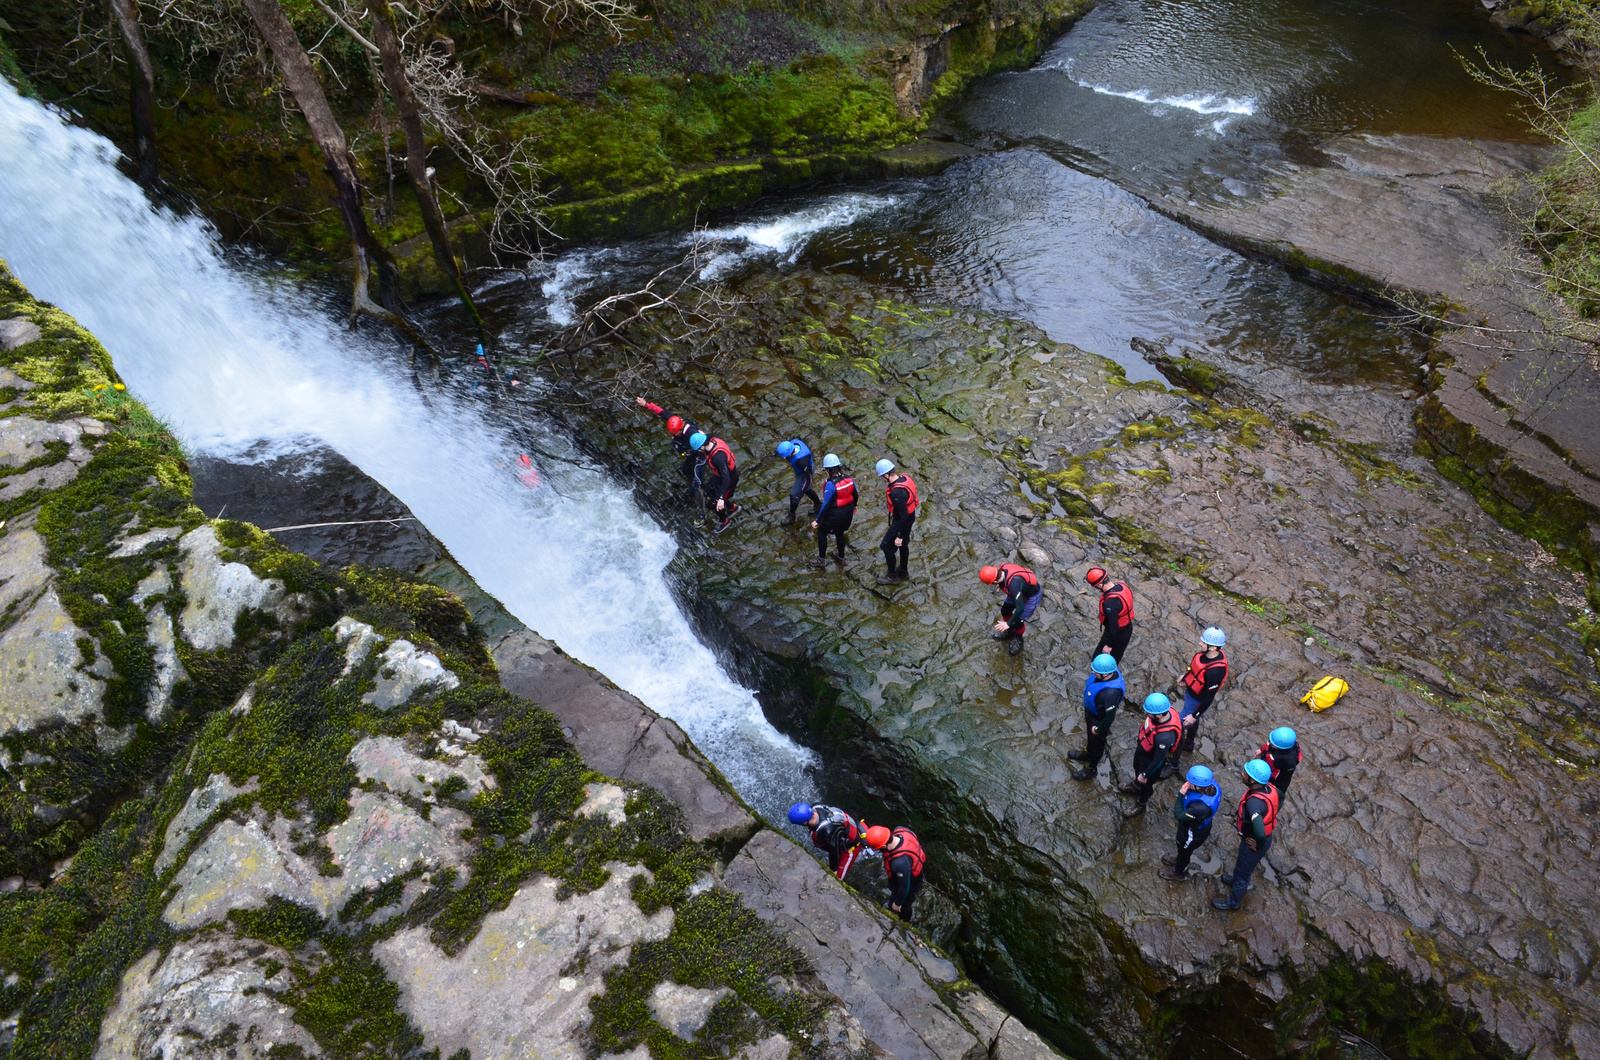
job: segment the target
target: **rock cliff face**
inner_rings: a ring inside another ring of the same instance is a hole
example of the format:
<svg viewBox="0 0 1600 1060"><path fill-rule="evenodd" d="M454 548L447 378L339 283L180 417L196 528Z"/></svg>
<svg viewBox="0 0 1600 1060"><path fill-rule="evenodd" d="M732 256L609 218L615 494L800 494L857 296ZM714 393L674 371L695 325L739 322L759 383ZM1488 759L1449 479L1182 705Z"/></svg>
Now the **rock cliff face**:
<svg viewBox="0 0 1600 1060"><path fill-rule="evenodd" d="M1382 1041L1398 1054L1596 1056L1600 1003L1587 970L1595 952L1595 803L1584 793L1597 760L1595 667L1585 648L1584 583L1486 516L1473 499L1412 454L1411 402L1383 389L1314 383L1278 369L1207 377L1217 398L1125 381L1116 366L1009 321L900 303L849 281L805 273L750 282L749 326L730 330L702 364L647 383L654 399L712 426L737 449L745 511L728 534L684 537L683 574L714 607L708 621L764 657L768 714L825 751L830 791L847 804L909 822L932 848L933 883L956 907L946 938L969 971L1071 1053L1273 1056L1330 1049L1342 1028ZM1217 827L1192 881L1169 885L1154 873L1173 841L1170 780L1141 819L1122 820L1135 719L1121 719L1097 779L1076 784L1066 754L1085 739L1079 697L1097 631L1095 604L1081 578L1092 562L1131 580L1140 619L1124 668L1134 700L1175 686L1206 624L1226 628L1233 674L1191 757L1222 776L1227 813L1239 791L1238 769L1277 724L1299 729L1305 750L1268 862L1239 914L1208 908L1235 850L1230 826ZM790 475L769 447L796 433L854 467L863 490L849 563L814 571L811 533L780 528ZM908 585L876 586L885 516L871 464L885 455L916 476L922 495ZM975 577L981 563L1024 561L1041 573L1046 599L1019 659L988 638L999 599ZM580 427L615 465L665 487L677 481L658 426L619 431L605 401L593 402L600 421ZM1295 701L1328 672L1350 680L1350 695L1316 716ZM663 515L686 520L677 497L656 493Z"/></svg>
<svg viewBox="0 0 1600 1060"><path fill-rule="evenodd" d="M494 629L492 656L474 616L453 593L376 567L325 568L242 522L208 520L191 502L184 454L140 406L123 395L109 360L90 336L0 272L7 380L0 420L6 481L32 476L0 513L0 560L7 605L0 634L8 706L1 735L7 880L0 913L0 1053L11 1057L196 1058L407 1056L705 1058L1044 1060L1055 1053L955 972L956 967L757 820L677 728L523 628L467 582L468 597ZM438 581L464 578L432 540ZM781 916L801 899L815 917Z"/></svg>

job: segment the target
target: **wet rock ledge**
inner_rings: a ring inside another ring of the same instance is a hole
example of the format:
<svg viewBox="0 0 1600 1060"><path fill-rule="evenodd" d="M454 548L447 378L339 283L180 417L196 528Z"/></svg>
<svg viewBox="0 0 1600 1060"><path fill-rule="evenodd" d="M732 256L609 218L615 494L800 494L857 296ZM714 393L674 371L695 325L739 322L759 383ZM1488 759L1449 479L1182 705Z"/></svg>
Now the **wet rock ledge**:
<svg viewBox="0 0 1600 1060"><path fill-rule="evenodd" d="M1052 1051L917 938L849 891L790 840L764 828L678 729L522 627L471 586L431 539L378 543L429 563L435 580L461 582L492 636L455 594L405 572L317 563L243 521L208 518L191 500L190 466L174 439L123 390L105 350L60 311L33 300L0 265L0 862L0 1053L12 1057L559 1057L919 1058L1049 1057Z"/></svg>
<svg viewBox="0 0 1600 1060"><path fill-rule="evenodd" d="M564 384L576 431L682 530L679 574L700 593L707 630L742 648L770 718L823 752L828 793L868 814L907 820L928 845L939 937L970 974L1072 1056L1322 1056L1338 1051L1341 1031L1379 1042L1391 1055L1600 1057L1600 1002L1591 973L1596 940L1597 685L1583 580L1492 518L1415 452L1410 402L1379 387L1325 385L1276 371L1222 379L1213 396L1127 381L1115 363L1052 340L1031 326L946 306L908 304L852 279L801 271L746 280L740 318L697 354L674 349L674 371L640 381L632 356ZM1231 828L1218 826L1191 881L1170 885L1155 874L1173 841L1168 780L1141 819L1122 820L1136 718L1119 720L1097 779L1077 784L1067 754L1084 742L1080 695L1098 624L1082 575L1095 563L1131 580L1140 624L1123 666L1136 699L1175 687L1205 625L1224 626L1234 671L1188 762L1218 769L1231 813L1239 768L1277 724L1299 729L1306 750L1268 860L1239 914L1208 907L1232 861ZM625 410L635 387L730 439L740 457L743 515L721 536L692 533L660 426ZM849 564L815 571L810 531L784 528L789 475L770 447L796 433L853 468L864 488ZM918 478L922 499L907 586L876 586L885 516L871 465L885 454ZM1019 658L988 637L999 603L976 570L1005 559L1039 570L1046 599ZM1349 679L1352 692L1332 710L1313 716L1296 700L1326 672ZM633 374L619 395L602 378L613 368Z"/></svg>

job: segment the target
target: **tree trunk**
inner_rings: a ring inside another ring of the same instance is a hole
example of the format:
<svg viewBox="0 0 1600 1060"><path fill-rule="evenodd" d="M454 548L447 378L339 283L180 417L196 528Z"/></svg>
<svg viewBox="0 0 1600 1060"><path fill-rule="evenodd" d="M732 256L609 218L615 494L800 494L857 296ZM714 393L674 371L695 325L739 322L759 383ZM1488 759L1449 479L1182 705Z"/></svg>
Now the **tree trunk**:
<svg viewBox="0 0 1600 1060"><path fill-rule="evenodd" d="M373 42L379 50L383 78L398 113L406 141L406 166L438 264L454 287L479 333L480 341L486 342L483 322L470 296L459 260L453 252L444 219L428 173L427 151L421 114L406 72L400 41L387 0L369 0Z"/></svg>
<svg viewBox="0 0 1600 1060"><path fill-rule="evenodd" d="M159 179L159 172L153 111L154 73L138 11L137 0L108 0L111 11L118 25L129 56L131 117L135 140L135 152L139 183L147 188L154 187Z"/></svg>
<svg viewBox="0 0 1600 1060"><path fill-rule="evenodd" d="M358 312L369 312L412 332L410 325L390 311L376 305L368 293L369 266L379 269L380 289L386 293L393 288L393 271L390 255L370 232L363 209L360 186L345 135L332 111L310 59L277 0L243 0L258 30L270 48L277 66L323 154L337 190L342 220L354 246L355 282L352 303L352 321Z"/></svg>

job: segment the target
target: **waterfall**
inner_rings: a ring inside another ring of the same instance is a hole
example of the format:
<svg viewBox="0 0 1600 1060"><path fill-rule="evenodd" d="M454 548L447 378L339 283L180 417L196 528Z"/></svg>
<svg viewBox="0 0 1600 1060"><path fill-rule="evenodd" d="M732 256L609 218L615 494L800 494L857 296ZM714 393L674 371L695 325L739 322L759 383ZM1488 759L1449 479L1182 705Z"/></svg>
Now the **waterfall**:
<svg viewBox="0 0 1600 1060"><path fill-rule="evenodd" d="M117 151L106 139L68 124L0 79L0 255L37 296L59 305L102 340L132 391L170 424L191 449L223 455L278 454L326 444L402 499L477 581L525 623L683 727L750 803L777 820L790 799L808 791L810 754L770 727L751 691L734 681L690 628L663 579L675 542L640 510L626 488L587 468L555 430L539 440L541 453L572 453L572 461L541 461L550 488L529 492L506 467L518 450L472 403L441 393L419 395L385 351L332 323L328 311L305 293L228 262L205 222L152 207L140 189L116 170Z"/></svg>

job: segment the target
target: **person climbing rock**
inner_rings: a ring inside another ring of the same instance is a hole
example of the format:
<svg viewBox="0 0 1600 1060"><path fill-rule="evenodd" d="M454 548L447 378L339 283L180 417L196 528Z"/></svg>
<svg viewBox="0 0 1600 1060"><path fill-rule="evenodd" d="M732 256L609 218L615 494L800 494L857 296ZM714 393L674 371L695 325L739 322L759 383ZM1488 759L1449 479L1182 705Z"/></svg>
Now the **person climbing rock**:
<svg viewBox="0 0 1600 1060"><path fill-rule="evenodd" d="M1277 727L1269 735L1269 740L1260 747L1260 758L1268 763L1271 769L1271 782L1281 799L1286 793L1302 757L1302 749L1298 743L1296 731L1288 727Z"/></svg>
<svg viewBox="0 0 1600 1060"><path fill-rule="evenodd" d="M1095 657L1091 665L1091 673L1086 683L1083 698L1087 734L1086 747L1083 751L1069 751L1068 759L1085 762L1084 766L1072 774L1073 780L1086 781L1094 776L1104 752L1107 740L1118 709L1125 697L1125 680L1119 672L1116 660L1107 653Z"/></svg>
<svg viewBox="0 0 1600 1060"><path fill-rule="evenodd" d="M1125 817L1133 817L1143 813L1161 769L1181 738L1182 724L1168 697L1161 693L1151 693L1143 702L1145 717L1139 732L1133 763L1134 779L1118 787L1120 793L1138 795L1137 805L1122 812Z"/></svg>
<svg viewBox="0 0 1600 1060"><path fill-rule="evenodd" d="M794 474L794 481L789 494L789 513L784 525L789 526L795 522L799 504L802 497L809 498L819 511L822 503L812 485L814 471L813 454L804 441L796 437L779 443L775 452L790 464Z"/></svg>
<svg viewBox="0 0 1600 1060"><path fill-rule="evenodd" d="M834 536L836 543L836 560L841 566L846 562L847 532L853 521L857 500L856 486L852 477L847 475L838 456L831 453L824 455L823 465L827 480L824 486L820 508L810 527L816 531L818 555L811 565L819 569L825 567L827 555L827 539L830 534Z"/></svg>
<svg viewBox="0 0 1600 1060"><path fill-rule="evenodd" d="M1008 654L1015 655L1022 653L1027 620L1034 615L1042 599L1042 588L1036 575L1031 569L1015 564L1002 564L998 566L983 566L978 574L983 583L995 586L1004 596L1001 611L1001 619L995 625L992 635L997 640L1009 641Z"/></svg>
<svg viewBox="0 0 1600 1060"><path fill-rule="evenodd" d="M926 857L920 842L912 831L901 826L892 830L883 826L873 826L866 829L864 835L866 844L882 854L890 886L889 909L908 922L912 919L912 904L922 888Z"/></svg>
<svg viewBox="0 0 1600 1060"><path fill-rule="evenodd" d="M875 466L875 473L885 481L889 520L889 527L880 545L888 567L887 573L877 579L878 584L887 585L909 580L908 569L909 543L919 504L917 487L910 475L895 474L895 465L889 459L879 459ZM895 562L898 550L898 568Z"/></svg>
<svg viewBox="0 0 1600 1060"><path fill-rule="evenodd" d="M669 414L661 406L653 404L642 397L635 397L635 403L665 421L665 426L672 438L674 450L682 457L680 471L688 483L692 492L697 492L695 473L700 460L694 448L690 444L690 438L701 430L686 418L676 414Z"/></svg>
<svg viewBox="0 0 1600 1060"><path fill-rule="evenodd" d="M725 530L740 507L731 497L739 479L735 455L726 442L719 438L706 436L702 431L690 437L690 447L700 454L705 468L704 493L708 502L713 504L717 524L714 531L719 534Z"/></svg>
<svg viewBox="0 0 1600 1060"><path fill-rule="evenodd" d="M1240 908L1255 868L1270 849L1280 802L1279 792L1271 783L1271 765L1260 759L1252 759L1243 766L1242 774L1247 786L1236 810L1235 825L1241 839L1233 872L1221 875L1222 882L1232 888L1228 898L1213 899L1210 905L1219 910L1236 910Z"/></svg>
<svg viewBox="0 0 1600 1060"><path fill-rule="evenodd" d="M1193 853L1209 836L1221 798L1220 788L1211 770L1205 766L1197 765L1190 768L1175 800L1173 814L1177 822L1176 854L1162 856L1164 867L1157 872L1164 879L1175 881L1187 879L1187 872Z"/></svg>
<svg viewBox="0 0 1600 1060"><path fill-rule="evenodd" d="M1212 705L1228 674L1228 661L1222 649L1226 641L1224 631L1217 627L1209 627L1201 633L1202 649L1194 655L1182 679L1184 698L1181 716L1184 726L1184 738L1165 769L1163 775L1170 775L1180 769L1182 753L1194 750L1201 718Z"/></svg>
<svg viewBox="0 0 1600 1060"><path fill-rule="evenodd" d="M1100 590L1099 618L1102 629L1096 654L1110 654L1119 664L1130 642L1134 626L1134 607L1131 591L1125 583L1112 581L1108 572L1102 567L1093 567L1084 575L1088 584Z"/></svg>
<svg viewBox="0 0 1600 1060"><path fill-rule="evenodd" d="M860 852L861 830L857 822L841 809L819 804L815 806L798 801L789 808L788 817L791 823L807 827L814 846L827 854L830 869L838 879L843 880Z"/></svg>

